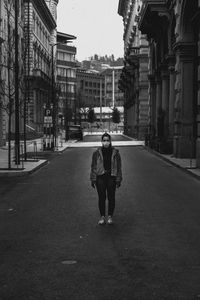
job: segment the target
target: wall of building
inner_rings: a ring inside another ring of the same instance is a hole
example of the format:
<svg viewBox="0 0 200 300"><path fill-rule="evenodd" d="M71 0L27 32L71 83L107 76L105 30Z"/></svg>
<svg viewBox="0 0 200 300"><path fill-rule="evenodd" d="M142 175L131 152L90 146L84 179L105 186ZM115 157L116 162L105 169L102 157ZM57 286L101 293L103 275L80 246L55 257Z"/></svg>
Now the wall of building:
<svg viewBox="0 0 200 300"><path fill-rule="evenodd" d="M55 52L56 36L55 38L56 22L54 16L56 16L56 5L57 1L55 1L54 5L49 7L44 0L29 1L29 12L28 9L28 3L26 2L24 7L25 21L25 39L26 47L29 51L26 52L26 71L27 78L30 78L28 82L28 91L26 95L28 105L27 106L27 124L36 130L37 134L43 134L43 113L45 105L49 105L52 101L52 94L51 90L52 82L52 70L55 70ZM29 27L28 24L28 18L29 20ZM28 128L27 131L31 131Z"/></svg>
<svg viewBox="0 0 200 300"><path fill-rule="evenodd" d="M104 77L99 74L99 73L78 69L77 70L77 95L79 98L79 103L80 107L99 107L100 105L100 96L101 92L103 97L104 92L105 88L105 82ZM102 104L103 106L104 104L104 99L102 97Z"/></svg>
<svg viewBox="0 0 200 300"><path fill-rule="evenodd" d="M123 17L124 29L124 33L123 37L124 41L124 68L119 83L120 89L124 92L125 122L125 133L139 139L144 139L149 126L149 120L148 116L149 112L148 85L148 76L149 54L148 42L145 37L138 28L139 15L142 3L142 0L126 0L124 1L120 0L119 3L118 13Z"/></svg>
<svg viewBox="0 0 200 300"><path fill-rule="evenodd" d="M200 127L199 106L200 108L199 92L200 88L199 71L199 36L200 24L199 20L200 12L200 6L199 1L190 1L186 0L180 1L151 1L147 0L144 4L141 13L139 26L142 32L147 34L150 47L149 97L151 105L150 115L151 125L150 145L159 151L172 153L177 157L195 157L197 160L197 165L200 166Z"/></svg>

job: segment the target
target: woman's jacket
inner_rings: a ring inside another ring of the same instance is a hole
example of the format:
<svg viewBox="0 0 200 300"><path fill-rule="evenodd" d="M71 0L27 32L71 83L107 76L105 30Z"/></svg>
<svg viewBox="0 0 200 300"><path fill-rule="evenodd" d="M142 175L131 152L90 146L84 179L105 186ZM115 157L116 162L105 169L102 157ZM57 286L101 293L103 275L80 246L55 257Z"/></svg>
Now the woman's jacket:
<svg viewBox="0 0 200 300"><path fill-rule="evenodd" d="M97 177L97 176L102 175L106 173L104 167L102 150L103 149L99 148L93 153L92 160L90 178L91 181L96 181ZM116 182L119 182L119 184L122 180L121 159L121 157L119 151L113 147L112 148L111 167L111 176L115 176L116 178Z"/></svg>

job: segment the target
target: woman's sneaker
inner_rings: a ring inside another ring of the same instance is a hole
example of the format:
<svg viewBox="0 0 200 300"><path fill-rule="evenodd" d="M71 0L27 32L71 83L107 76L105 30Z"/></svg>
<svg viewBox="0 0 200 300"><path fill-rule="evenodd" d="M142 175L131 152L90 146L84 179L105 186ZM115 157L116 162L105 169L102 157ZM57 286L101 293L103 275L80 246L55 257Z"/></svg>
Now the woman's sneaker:
<svg viewBox="0 0 200 300"><path fill-rule="evenodd" d="M113 223L113 221L112 216L108 216L107 224L108 223L110 225L114 224Z"/></svg>
<svg viewBox="0 0 200 300"><path fill-rule="evenodd" d="M103 215L98 222L98 225L105 225L106 224L105 217Z"/></svg>

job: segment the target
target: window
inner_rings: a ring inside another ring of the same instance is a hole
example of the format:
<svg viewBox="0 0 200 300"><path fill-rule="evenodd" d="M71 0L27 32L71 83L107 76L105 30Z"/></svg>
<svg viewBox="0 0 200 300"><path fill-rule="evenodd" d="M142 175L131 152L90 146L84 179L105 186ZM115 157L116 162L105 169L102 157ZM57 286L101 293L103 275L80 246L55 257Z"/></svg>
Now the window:
<svg viewBox="0 0 200 300"><path fill-rule="evenodd" d="M33 14L33 31L36 32L36 17L34 11Z"/></svg>
<svg viewBox="0 0 200 300"><path fill-rule="evenodd" d="M64 60L64 53L62 52L58 52L57 54L58 60Z"/></svg>

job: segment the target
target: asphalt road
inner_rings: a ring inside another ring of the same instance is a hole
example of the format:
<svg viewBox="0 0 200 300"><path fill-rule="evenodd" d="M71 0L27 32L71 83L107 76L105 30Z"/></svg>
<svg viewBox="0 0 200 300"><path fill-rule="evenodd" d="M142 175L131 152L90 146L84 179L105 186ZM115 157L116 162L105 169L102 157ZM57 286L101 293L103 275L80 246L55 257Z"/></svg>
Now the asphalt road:
<svg viewBox="0 0 200 300"><path fill-rule="evenodd" d="M117 192L117 199L114 226L97 226L99 216L96 191L90 187L89 176L91 156L95 148L69 148L62 155L58 155L45 167L28 177L9 180L0 182L0 300L69 300L102 300L167 299L171 300L188 299L200 299L200 205L199 201L200 187L199 181L148 152L141 147L120 147L123 165L123 184Z"/></svg>

